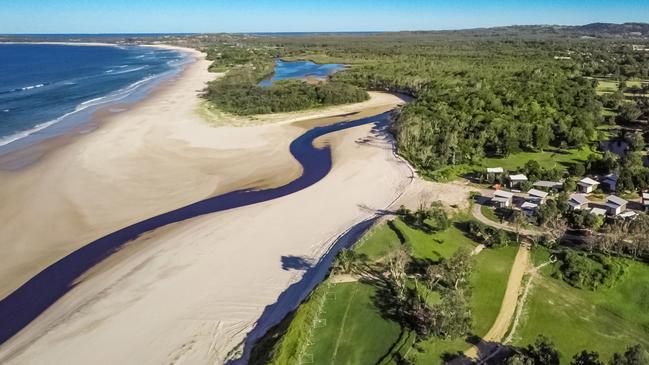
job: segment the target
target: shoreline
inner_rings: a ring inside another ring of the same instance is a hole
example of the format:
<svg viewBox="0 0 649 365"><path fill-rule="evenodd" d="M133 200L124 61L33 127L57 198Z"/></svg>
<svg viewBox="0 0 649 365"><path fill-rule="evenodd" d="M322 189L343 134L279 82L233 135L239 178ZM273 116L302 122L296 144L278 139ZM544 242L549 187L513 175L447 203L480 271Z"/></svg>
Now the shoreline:
<svg viewBox="0 0 649 365"><path fill-rule="evenodd" d="M95 129L97 124L96 119L106 118L110 111L115 109L117 113L125 111L150 97L154 93L176 78L181 77L187 66L200 57L200 52L194 49L167 45L140 45L135 44L127 46L172 50L179 53L183 58L182 63L167 71L152 76L148 76L122 89L112 91L99 98L106 98L112 95L117 96L120 91L128 89L137 84L131 91L115 100L109 100L96 105L78 108L89 101L84 101L78 104L76 109L51 120L40 123L27 130L3 137L11 140L0 146L0 169L7 165L12 166L24 166L28 164L19 162L7 163L6 161L11 159L11 155L17 155L29 154L30 149L43 151L47 150L46 146L60 144L60 140L51 144L53 139L68 139L88 133ZM119 47L124 45L108 43L74 42L0 42L0 46L6 44L82 46L96 46ZM11 139L12 135L17 138Z"/></svg>
<svg viewBox="0 0 649 365"><path fill-rule="evenodd" d="M79 350L95 355L107 343L115 344L114 362L136 362L126 354L135 353L143 363L158 363L202 329L187 325L184 319L198 308L215 311L223 323L198 356L223 358L251 327L263 307L272 303L283 290L302 273L276 266L285 257L318 257L331 242L330 238L344 231L369 213L363 207L383 207L383 200L400 190L402 172L386 149L363 140L376 132L367 125L318 139L315 146L332 145L333 169L323 180L298 193L267 202L179 222L139 237L88 271L68 293L11 340L0 346L0 358L31 359L30 363L57 361L64 363L83 362L84 357L57 347L49 335L62 330L66 341L79 342ZM302 170L289 151L289 143L306 129L390 110L403 102L394 95L375 93L370 101L321 111L275 115L264 123L240 128L226 124L217 127L203 120L196 111L201 101L199 95L205 84L219 75L207 72L210 62L200 57L177 78L125 112L113 114L99 121L95 131L64 142L34 164L12 171L0 171L4 187L0 194L0 218L6 223L0 228L7 265L0 266L0 298L6 295L50 265L84 245L121 228L205 198L236 189L274 187L300 176ZM117 301L106 307L123 310L127 320L103 321L104 309L92 307L102 299ZM174 333L157 346L138 343L138 339L156 338L155 333ZM151 301L168 303L173 310L159 312L156 305L143 309L139 304ZM228 301L243 307L242 313L234 312ZM92 323L76 328L78 320L90 319ZM262 287L249 288L247 284L258 282ZM191 280L182 273L191 268ZM247 295L238 289L252 289Z"/></svg>

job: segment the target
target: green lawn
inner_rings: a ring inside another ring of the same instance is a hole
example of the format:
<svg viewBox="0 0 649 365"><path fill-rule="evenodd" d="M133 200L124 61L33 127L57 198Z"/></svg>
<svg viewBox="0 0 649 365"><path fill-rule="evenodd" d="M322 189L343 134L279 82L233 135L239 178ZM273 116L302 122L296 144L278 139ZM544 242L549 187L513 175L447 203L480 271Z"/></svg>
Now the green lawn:
<svg viewBox="0 0 649 365"><path fill-rule="evenodd" d="M565 170L568 165L577 162L585 162L590 154L597 153L588 146L581 149L573 149L562 151L553 148L543 152L521 152L513 154L505 158L485 158L482 163L482 168L491 167L502 167L511 172L515 172L525 165L529 160L535 160L539 162L543 168L549 168L558 167Z"/></svg>
<svg viewBox="0 0 649 365"><path fill-rule="evenodd" d="M514 246L502 247L504 248L485 249L475 256L475 265L474 272L472 276L472 305L474 320L474 332L479 335L484 335L495 320L500 309L500 304L505 293L508 277L517 252L518 247Z"/></svg>
<svg viewBox="0 0 649 365"><path fill-rule="evenodd" d="M495 222L499 222L501 221L497 214L496 213L495 208L486 205L482 205L480 209L483 215L490 220Z"/></svg>
<svg viewBox="0 0 649 365"><path fill-rule="evenodd" d="M443 354L455 354L471 346L463 337L452 341L431 340L412 346L414 335L408 332L403 332L397 323L383 317L374 305L376 290L372 285L357 282L333 284L326 282L318 286L307 302L300 306L282 338L273 348L273 364L297 363L300 358L303 363L326 364L373 364L390 352L399 351L418 364L441 364ZM357 253L366 255L371 261L380 260L402 244L410 246L413 257L434 261L450 256L460 248L472 249L477 244L466 237L460 229L454 226L442 232L427 234L409 227L400 220L394 220L391 225L382 224L370 231L354 249ZM516 246L496 249L485 249L475 257L474 271L471 278L472 292L471 305L474 316L474 332L479 335L486 333L497 315L505 289L510 268L516 253ZM431 295L431 302L436 301L435 295Z"/></svg>
<svg viewBox="0 0 649 365"><path fill-rule="evenodd" d="M533 342L539 334L543 334L553 341L561 353L563 363L567 363L574 354L584 349L596 350L607 360L614 352L622 352L630 345L641 344L649 349L649 265L629 261L630 267L626 277L613 288L594 291L576 289L561 281L548 276L551 270L544 270L543 275L536 280L525 308L525 313L515 337L515 345L526 345ZM535 261L543 261L547 254L534 252Z"/></svg>
<svg viewBox="0 0 649 365"><path fill-rule="evenodd" d="M389 224L381 224L371 229L355 246L354 251L361 255L365 255L369 261L379 261L399 246L401 245L400 239L395 230L391 228Z"/></svg>
<svg viewBox="0 0 649 365"><path fill-rule="evenodd" d="M400 326L395 322L383 319L372 303L375 293L375 288L370 285L358 283L339 283L331 286L322 316L323 321L313 334L307 353L313 357L315 364L374 364L383 357L398 340L401 332Z"/></svg>
<svg viewBox="0 0 649 365"><path fill-rule="evenodd" d="M396 219L390 223L382 224L371 231L354 249L359 254L366 255L370 261L376 261L381 259L401 244L403 244L411 250L413 257L430 260L434 262L441 260L439 259L450 257L457 249L462 248L472 250L477 244L465 235L461 230L454 226L444 231L432 234L428 234L424 232L410 227L400 220Z"/></svg>
<svg viewBox="0 0 649 365"><path fill-rule="evenodd" d="M612 93L618 90L619 82L614 80L607 79L603 79L599 78L597 87L596 91L599 95L607 93ZM635 80L627 80L626 82L627 86L631 87L632 86L636 86L640 87L644 83L647 81ZM632 94L625 93L625 95L629 96Z"/></svg>

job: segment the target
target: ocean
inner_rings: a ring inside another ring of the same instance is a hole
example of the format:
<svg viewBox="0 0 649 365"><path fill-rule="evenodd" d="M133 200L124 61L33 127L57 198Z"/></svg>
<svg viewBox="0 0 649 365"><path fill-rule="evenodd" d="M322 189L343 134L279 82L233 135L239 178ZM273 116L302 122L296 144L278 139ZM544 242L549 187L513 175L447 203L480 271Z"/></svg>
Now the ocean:
<svg viewBox="0 0 649 365"><path fill-rule="evenodd" d="M15 145L22 145L62 133L88 120L93 112L99 108L114 103L134 102L143 97L155 85L166 78L178 73L187 59L185 55L177 51L137 46L93 46L38 44L0 44L0 153Z"/></svg>

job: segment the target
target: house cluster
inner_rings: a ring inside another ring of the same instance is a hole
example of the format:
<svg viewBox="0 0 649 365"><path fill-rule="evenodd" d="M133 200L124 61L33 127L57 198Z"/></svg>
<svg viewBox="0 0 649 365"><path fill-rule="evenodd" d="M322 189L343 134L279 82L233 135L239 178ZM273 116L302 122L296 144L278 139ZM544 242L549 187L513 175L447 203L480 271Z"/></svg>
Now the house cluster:
<svg viewBox="0 0 649 365"><path fill-rule="evenodd" d="M533 215L540 205L544 204L549 195L548 191L561 189L563 185L561 182L547 181L538 181L533 184L533 188L528 191L520 207L521 211L529 215ZM498 189L495 191L491 201L493 205L499 208L511 208L514 203L515 193ZM520 188L528 179L524 174L515 174L508 177L508 187L513 190ZM495 168L488 168L486 172L496 174L505 172L500 166Z"/></svg>
<svg viewBox="0 0 649 365"><path fill-rule="evenodd" d="M603 186L607 191L615 192L617 184L617 177L611 174L603 177L599 181L586 177L577 182L577 193L571 195L568 203L573 210L587 210L591 213L597 215L626 218L630 218L636 215L635 211L627 210L628 201L615 195L607 195L605 204L591 202L586 195L593 193L599 186ZM522 212L528 215L534 215L539 206L545 203L551 191L558 191L563 189L563 183L555 181L537 181L532 184L533 188L529 189L526 193L517 195L524 200L519 206ZM515 193L498 189L494 192L491 202L496 208L511 208L514 204ZM508 176L508 187L512 190L517 192L520 187L529 180L524 174L514 174ZM649 212L649 192L644 192L642 196L642 204L645 211ZM505 173L501 167L487 169L487 173Z"/></svg>

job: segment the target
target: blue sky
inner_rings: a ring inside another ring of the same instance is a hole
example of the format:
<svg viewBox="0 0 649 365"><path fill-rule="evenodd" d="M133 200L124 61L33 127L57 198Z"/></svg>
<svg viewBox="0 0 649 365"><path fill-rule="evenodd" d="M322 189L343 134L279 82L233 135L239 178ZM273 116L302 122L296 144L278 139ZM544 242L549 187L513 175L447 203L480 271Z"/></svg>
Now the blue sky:
<svg viewBox="0 0 649 365"><path fill-rule="evenodd" d="M495 0L456 0L452 1L420 0L274 0L70 0L0 0L0 33L80 33L179 32L267 32L290 31L362 31L451 29L518 24L584 24L594 22L623 22L634 21L649 22L649 0L578 0L574 1L544 0L531 1Z"/></svg>

